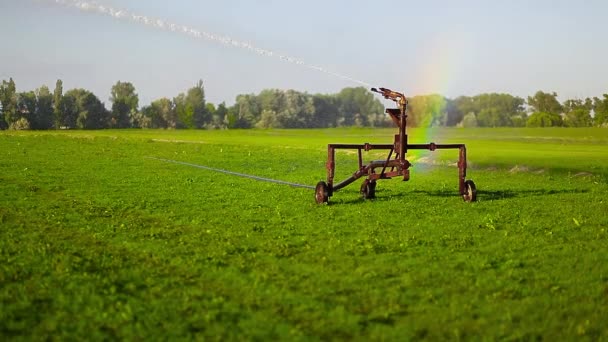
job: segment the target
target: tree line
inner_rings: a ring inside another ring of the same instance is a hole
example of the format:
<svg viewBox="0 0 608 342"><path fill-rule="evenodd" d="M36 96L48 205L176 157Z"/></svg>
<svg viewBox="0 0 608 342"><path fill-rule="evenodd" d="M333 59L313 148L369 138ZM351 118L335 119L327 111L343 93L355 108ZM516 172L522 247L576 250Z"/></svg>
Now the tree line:
<svg viewBox="0 0 608 342"><path fill-rule="evenodd" d="M134 128L209 129L258 128L318 128L352 126L385 127L392 126L392 122L384 112L384 106L376 96L363 87L345 88L336 94L310 94L293 90L266 89L257 94L237 95L234 105L228 106L224 103L216 105L206 101L204 87L202 81L173 98L162 98L140 107L138 94L132 83L119 81L112 86L109 99L111 106L109 110L95 94L85 89L77 88L64 92L62 80L57 80L53 93L46 85L31 91L17 92L15 81L11 78L0 83L0 129L11 129L16 130ZM569 99L560 104L557 94L540 91L526 99L502 93L489 93L450 99L437 94L409 97L408 125L415 127L445 126L474 127L571 127L608 126L608 94L603 94L601 98Z"/></svg>

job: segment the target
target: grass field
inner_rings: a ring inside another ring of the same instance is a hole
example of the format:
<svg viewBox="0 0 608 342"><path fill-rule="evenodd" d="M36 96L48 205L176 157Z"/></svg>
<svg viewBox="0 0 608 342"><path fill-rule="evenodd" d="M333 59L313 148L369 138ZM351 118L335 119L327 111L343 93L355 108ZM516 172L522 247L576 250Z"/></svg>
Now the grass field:
<svg viewBox="0 0 608 342"><path fill-rule="evenodd" d="M413 156L411 182L380 181L374 201L360 199L359 182L336 193L328 205L315 205L313 191L245 179L148 158L163 158L311 185L325 178L326 144L342 142L391 142L393 130L330 129L326 130L176 131L138 130L128 131L0 132L0 336L4 340L84 339L337 340L494 339L607 340L608 332L608 129L445 129L434 132L438 143L466 143L470 162L469 176L478 186L478 203L464 203L457 193L456 152L443 151ZM337 171L341 179L355 171L356 157L340 152ZM427 143L416 139L423 131L410 130L410 143ZM365 159L378 159L372 152Z"/></svg>

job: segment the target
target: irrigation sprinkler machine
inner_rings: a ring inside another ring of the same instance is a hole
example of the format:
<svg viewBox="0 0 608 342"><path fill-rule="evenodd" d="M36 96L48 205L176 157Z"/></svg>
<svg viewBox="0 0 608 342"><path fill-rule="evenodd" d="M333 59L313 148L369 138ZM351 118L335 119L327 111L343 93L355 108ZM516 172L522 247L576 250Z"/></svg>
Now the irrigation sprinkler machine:
<svg viewBox="0 0 608 342"><path fill-rule="evenodd" d="M315 201L320 204L329 202L329 198L337 191L349 185L360 178L365 177L360 189L361 194L364 199L371 199L375 197L376 184L378 180L389 179L396 177L401 177L403 181L408 181L410 177L410 169L412 165L406 158L407 150L427 150L434 151L438 149L459 149L458 170L458 182L460 194L466 203L476 201L476 186L472 180L466 180L466 173L467 165L465 144L437 144L432 142L428 144L408 144L408 136L406 132L407 109L408 101L404 95L386 88L372 88L371 91L381 94L385 98L393 101L397 104L397 108L387 108L386 112L398 128L399 132L395 135L393 144L328 144L328 159L326 164L327 174L327 181L320 181L315 188ZM337 149L356 149L358 153L358 169L352 176L341 182L335 184L334 179L336 163L335 153ZM386 160L374 160L364 165L362 157L362 150L366 151L375 150L389 150Z"/></svg>

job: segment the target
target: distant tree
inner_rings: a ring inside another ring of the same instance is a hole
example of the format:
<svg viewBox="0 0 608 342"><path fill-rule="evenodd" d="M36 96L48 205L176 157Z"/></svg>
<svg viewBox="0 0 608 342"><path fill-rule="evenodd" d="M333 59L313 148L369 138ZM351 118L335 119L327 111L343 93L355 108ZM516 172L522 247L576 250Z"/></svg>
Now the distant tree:
<svg viewBox="0 0 608 342"><path fill-rule="evenodd" d="M211 117L213 117L215 114L217 109L215 105L213 103L207 102L205 107L208 115Z"/></svg>
<svg viewBox="0 0 608 342"><path fill-rule="evenodd" d="M264 109L261 114L260 119L255 125L256 128L282 128L281 124L278 119L277 114L274 110L270 109Z"/></svg>
<svg viewBox="0 0 608 342"><path fill-rule="evenodd" d="M384 112L384 107L378 99L364 87L357 87L353 88L343 88L336 96L338 107L338 124L341 126L368 126L370 119Z"/></svg>
<svg viewBox="0 0 608 342"><path fill-rule="evenodd" d="M175 128L183 129L181 128L194 128L194 122L193 118L194 114L193 108L186 103L186 95L183 93L181 93L172 99L173 105L172 103L177 119Z"/></svg>
<svg viewBox="0 0 608 342"><path fill-rule="evenodd" d="M203 128L207 124L211 123L211 116L212 114L207 111L207 108L205 96L205 92L202 80L199 80L197 84L193 87L188 90L186 97L186 102L188 107L192 109L192 117L193 123L195 128Z"/></svg>
<svg viewBox="0 0 608 342"><path fill-rule="evenodd" d="M9 129L12 130L29 130L30 128L30 124L28 120L24 117L22 117L10 124Z"/></svg>
<svg viewBox="0 0 608 342"><path fill-rule="evenodd" d="M564 126L569 127L588 127L593 125L593 119L591 116L591 111L593 108L593 102L589 97L584 100L578 99L573 100L571 99L565 101L563 105L564 114L563 119Z"/></svg>
<svg viewBox="0 0 608 342"><path fill-rule="evenodd" d="M430 95L416 96L409 98L409 106L408 125L412 126L421 127L441 126L445 123L446 115L447 101L443 96L436 94Z"/></svg>
<svg viewBox="0 0 608 342"><path fill-rule="evenodd" d="M59 110L61 114L58 128L76 128L76 122L79 115L78 98L77 99L78 92L74 91L69 91L62 97Z"/></svg>
<svg viewBox="0 0 608 342"><path fill-rule="evenodd" d="M110 120L110 127L115 128L128 128L132 127L132 118L136 112L136 111L131 114L132 112L127 103L121 100L112 103L111 115Z"/></svg>
<svg viewBox="0 0 608 342"><path fill-rule="evenodd" d="M56 84L53 95L53 105L54 123L54 127L57 129L61 128L62 124L64 121L64 114L62 110L63 108L63 88L62 79L57 79Z"/></svg>
<svg viewBox="0 0 608 342"><path fill-rule="evenodd" d="M174 109L174 105L172 101L166 98L162 98L152 102L149 106L145 106L142 110L143 115L149 120L150 128L172 128L172 129L177 127L177 116Z"/></svg>
<svg viewBox="0 0 608 342"><path fill-rule="evenodd" d="M15 83L11 77L8 81L3 80L0 86L0 102L2 105L2 112L3 116L0 120L0 128L5 129L7 128L20 117L17 112L17 106L18 98Z"/></svg>
<svg viewBox="0 0 608 342"><path fill-rule="evenodd" d="M217 128L224 128L227 126L226 121L228 113L228 109L225 103L221 102L217 107L213 114L213 120L212 118L213 128L219 129Z"/></svg>
<svg viewBox="0 0 608 342"><path fill-rule="evenodd" d="M135 113L131 115L131 127L134 128L151 128L151 120L147 117L145 116L143 112L143 107L142 110L138 111Z"/></svg>
<svg viewBox="0 0 608 342"><path fill-rule="evenodd" d="M593 110L593 103L592 99L588 98L587 98L583 100L581 99L569 99L563 102L562 109L565 113L578 109L585 109L589 111Z"/></svg>
<svg viewBox="0 0 608 342"><path fill-rule="evenodd" d="M315 109L313 99L309 94L298 92L294 90L288 90L283 94L285 106L276 114L281 127L286 128L304 128L309 127L314 118L314 111Z"/></svg>
<svg viewBox="0 0 608 342"><path fill-rule="evenodd" d="M594 119L594 125L603 127L604 126L608 126L608 94L604 94L602 99L594 97L593 101Z"/></svg>
<svg viewBox="0 0 608 342"><path fill-rule="evenodd" d="M104 105L94 94L87 90L83 89L72 89L65 93L63 101L63 110L67 127L74 127L82 129L97 129L108 128L110 124L110 112L108 112Z"/></svg>
<svg viewBox="0 0 608 342"><path fill-rule="evenodd" d="M455 109L453 113L448 112L448 117L445 123L449 126L454 124L455 122L458 123L462 122L466 114L473 113L474 115L478 114L481 110L475 102L474 97L464 96L460 96L453 101Z"/></svg>
<svg viewBox="0 0 608 342"><path fill-rule="evenodd" d="M68 128L83 128L78 126L77 121L78 121L81 111L83 111L82 103L82 99L88 94L87 90L80 88L75 88L67 91L64 95L62 106L62 111L65 117L64 120L64 125Z"/></svg>
<svg viewBox="0 0 608 342"><path fill-rule="evenodd" d="M133 116L135 116L138 110L139 100L138 95L135 91L135 87L129 82L124 82L118 81L111 89L110 101L112 102L111 119L111 126L118 128L127 128L132 126Z"/></svg>
<svg viewBox="0 0 608 342"><path fill-rule="evenodd" d="M243 95L238 95L234 106L228 119L229 124L229 128L252 128L257 122L261 115L261 110L256 96L252 94L247 94Z"/></svg>
<svg viewBox="0 0 608 342"><path fill-rule="evenodd" d="M266 89L261 91L258 95L254 95L256 99L257 106L260 111L266 110L271 111L278 112L283 109L286 105L285 100L285 91L278 89Z"/></svg>
<svg viewBox="0 0 608 342"><path fill-rule="evenodd" d="M477 119L475 113L471 112L470 112L464 116L459 126L467 128L472 127L477 127L478 125Z"/></svg>
<svg viewBox="0 0 608 342"><path fill-rule="evenodd" d="M445 126L455 126L463 120L465 114L471 111L466 112L462 112L459 108L459 102L468 97L462 96L454 100L446 98L445 118L444 121Z"/></svg>
<svg viewBox="0 0 608 342"><path fill-rule="evenodd" d="M510 125L508 126L517 127L525 127L526 125L527 120L527 116L525 112L521 112L523 113L512 115L510 117Z"/></svg>
<svg viewBox="0 0 608 342"><path fill-rule="evenodd" d="M104 105L92 92L87 92L84 97L80 99L81 110L77 121L77 125L79 128L90 129L100 129L109 127L110 114L104 106Z"/></svg>
<svg viewBox="0 0 608 342"><path fill-rule="evenodd" d="M31 129L44 130L52 128L54 123L53 100L53 96L50 92L49 88L43 85L35 91L36 99L36 107L30 118L30 125Z"/></svg>
<svg viewBox="0 0 608 342"><path fill-rule="evenodd" d="M178 119L177 124L177 128L202 128L212 120L206 109L205 94L202 80L199 80L197 84L186 92L186 94L181 93L176 97L173 100L175 110Z"/></svg>
<svg viewBox="0 0 608 342"><path fill-rule="evenodd" d="M583 108L577 108L579 109L574 109L564 114L563 123L565 127L589 127L593 125L593 119L590 114L590 111Z"/></svg>
<svg viewBox="0 0 608 342"><path fill-rule="evenodd" d="M485 94L481 94L474 97L473 102L477 109L476 113L479 126L488 127L511 126L513 123L512 117L521 117L524 113L524 100L521 98L513 96L509 94L499 93L489 93Z"/></svg>
<svg viewBox="0 0 608 342"><path fill-rule="evenodd" d="M197 84L186 92L186 94L181 93L173 99L174 107L178 120L177 121L177 128L202 128L212 120L206 111L205 94L202 79Z"/></svg>
<svg viewBox="0 0 608 342"><path fill-rule="evenodd" d="M563 122L561 116L554 113L536 112L529 116L526 122L526 127L553 127L562 126Z"/></svg>
<svg viewBox="0 0 608 342"><path fill-rule="evenodd" d="M16 116L17 120L14 120L10 125L14 127L12 124L18 120L23 122L22 118L26 120L28 123L27 125L28 129L32 127L31 122L36 119L35 116L36 116L37 102L36 93L33 91L28 91L26 92L22 92L17 94L17 111ZM20 123L20 127L24 127L26 126ZM25 129L21 128L19 129Z"/></svg>
<svg viewBox="0 0 608 342"><path fill-rule="evenodd" d="M508 121L509 119L506 113L501 112L496 108L486 108L481 110L479 114L477 115L477 119L479 126L484 127L496 127L507 126Z"/></svg>
<svg viewBox="0 0 608 342"><path fill-rule="evenodd" d="M484 93L472 97L464 96L459 97L452 101L448 101L447 116L445 124L449 126L457 122L463 123L457 119L464 117L465 114L474 113L479 126L489 127L508 126L521 126L525 125L526 116L524 108L525 99L502 93Z"/></svg>
<svg viewBox="0 0 608 342"><path fill-rule="evenodd" d="M337 97L332 95L315 94L317 95L313 95L314 116L311 121L311 127L336 127L338 123L339 109L338 110L339 105Z"/></svg>
<svg viewBox="0 0 608 342"><path fill-rule="evenodd" d="M223 118L221 119L216 115L217 109L214 104L210 103L206 103L205 110L206 114L209 118L209 122L204 122L204 127L210 129L215 129L222 128L223 124Z"/></svg>
<svg viewBox="0 0 608 342"><path fill-rule="evenodd" d="M533 108L533 112L542 112L552 114L561 114L562 110L563 110L562 106L557 99L557 93L547 93L539 91L533 96L528 98L528 105Z"/></svg>

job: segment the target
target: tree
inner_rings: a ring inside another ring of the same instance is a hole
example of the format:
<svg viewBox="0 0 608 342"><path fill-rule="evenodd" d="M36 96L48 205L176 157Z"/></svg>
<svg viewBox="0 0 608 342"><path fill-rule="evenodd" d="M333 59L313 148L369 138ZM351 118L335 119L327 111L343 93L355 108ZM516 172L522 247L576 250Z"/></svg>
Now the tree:
<svg viewBox="0 0 608 342"><path fill-rule="evenodd" d="M261 116L261 112L257 97L252 94L248 94L244 95L237 95L235 104L228 119L229 123L229 128L250 128L255 125Z"/></svg>
<svg viewBox="0 0 608 342"><path fill-rule="evenodd" d="M511 122L510 126L515 127L524 127L526 126L527 116L525 112L522 112L522 113L510 116L510 122Z"/></svg>
<svg viewBox="0 0 608 342"><path fill-rule="evenodd" d="M2 112L3 116L0 120L0 128L4 129L20 118L17 113L17 103L18 101L15 83L11 77L8 82L4 80L0 86L0 102L2 105Z"/></svg>
<svg viewBox="0 0 608 342"><path fill-rule="evenodd" d="M589 127L593 125L593 119L590 114L590 111L583 108L579 108L570 111L564 115L563 122L565 127Z"/></svg>
<svg viewBox="0 0 608 342"><path fill-rule="evenodd" d="M9 127L10 130L29 130L30 128L30 126L29 122L25 117L21 117L16 121L12 123L11 124Z"/></svg>
<svg viewBox="0 0 608 342"><path fill-rule="evenodd" d="M565 101L563 106L564 112L563 122L565 127L587 127L592 126L593 122L593 118L591 116L591 111L593 108L593 103L591 99L587 98L585 100L577 99L574 100L570 99Z"/></svg>
<svg viewBox="0 0 608 342"><path fill-rule="evenodd" d="M513 124L513 117L520 117L524 115L524 100L521 98L513 96L509 94L499 93L488 93L478 95L473 98L473 103L479 126L486 127L492 127L509 126Z"/></svg>
<svg viewBox="0 0 608 342"><path fill-rule="evenodd" d="M79 110L77 102L76 94L73 90L72 92L68 91L62 98L60 104L59 110L61 114L60 117L59 122L57 127L62 128L76 128L76 122L79 114Z"/></svg>
<svg viewBox="0 0 608 342"><path fill-rule="evenodd" d="M63 108L63 88L62 79L57 79L56 84L53 95L53 105L54 123L54 127L57 129L61 128L64 121L64 114L62 110Z"/></svg>
<svg viewBox="0 0 608 342"><path fill-rule="evenodd" d="M542 112L552 114L561 114L562 110L563 110L562 106L557 99L557 93L545 93L541 91L537 91L537 93L532 97L528 97L528 105L533 108L533 112Z"/></svg>
<svg viewBox="0 0 608 342"><path fill-rule="evenodd" d="M224 101L217 106L217 107L213 113L213 120L212 118L213 128L219 129L217 128L226 128L227 126L226 120L227 118L228 113L228 109Z"/></svg>
<svg viewBox="0 0 608 342"><path fill-rule="evenodd" d="M510 126L521 126L525 125L526 115L524 108L525 99L502 93L484 93L472 97L464 96L459 97L452 101L447 100L448 106L446 110L447 117L445 121L445 125L450 126L457 122L461 123L466 114L473 113L476 117L477 125L487 127Z"/></svg>
<svg viewBox="0 0 608 342"><path fill-rule="evenodd" d="M593 103L592 99L588 98L587 98L583 100L581 99L569 99L565 101L562 107L563 111L566 113L578 109L585 109L589 111L593 110Z"/></svg>
<svg viewBox="0 0 608 342"><path fill-rule="evenodd" d="M416 127L424 127L439 126L445 123L447 101L443 96L436 94L430 95L416 96L409 98L409 106L408 125Z"/></svg>
<svg viewBox="0 0 608 342"><path fill-rule="evenodd" d="M33 91L29 91L25 92L17 93L17 110L15 118L17 120L13 120L9 126L10 127L19 120L21 129L25 129L24 121L27 121L27 129L32 128L31 122L35 119L37 102L36 93Z"/></svg>
<svg viewBox="0 0 608 342"><path fill-rule="evenodd" d="M603 99L598 98L594 96L593 103L593 109L595 114L594 119L594 126L608 126L608 94L603 94Z"/></svg>
<svg viewBox="0 0 608 342"><path fill-rule="evenodd" d="M453 122L460 123L464 120L464 116L470 113L474 115L478 114L481 110L477 106L473 97L465 96L460 96L454 100L454 104L455 110L452 112L448 111L448 117L446 121L446 125L450 126L455 123Z"/></svg>
<svg viewBox="0 0 608 342"><path fill-rule="evenodd" d="M197 84L186 92L186 94L181 93L173 99L173 101L178 119L177 128L202 128L211 122L211 115L206 111L205 94L202 80L199 80Z"/></svg>
<svg viewBox="0 0 608 342"><path fill-rule="evenodd" d="M100 129L109 127L110 113L106 109L101 101L91 92L87 92L80 102L81 111L77 120L77 125L79 128L90 129Z"/></svg>
<svg viewBox="0 0 608 342"><path fill-rule="evenodd" d="M282 127L277 117L277 113L273 110L269 109L264 109L261 114L260 119L255 125L256 128L282 128Z"/></svg>
<svg viewBox="0 0 608 342"><path fill-rule="evenodd" d="M444 121L445 126L456 126L464 119L464 115L472 111L461 111L459 107L459 101L465 101L470 98L462 96L454 100L448 99L446 98L445 118Z"/></svg>
<svg viewBox="0 0 608 342"><path fill-rule="evenodd" d="M464 116L459 126L467 128L470 127L477 127L478 125L477 119L474 112L470 112Z"/></svg>
<svg viewBox="0 0 608 342"><path fill-rule="evenodd" d="M290 110L287 103L285 91L277 89L264 89L255 98L255 102L257 105L257 109L261 111L259 118L255 123L255 127L262 128L285 128L285 121L289 120L287 112ZM284 116L281 119L280 116Z"/></svg>
<svg viewBox="0 0 608 342"><path fill-rule="evenodd" d="M222 113L222 117L218 116L217 114L217 110L218 110L215 105L211 103L207 103L205 107L205 108L206 113L210 119L210 122L206 123L205 126L206 128L215 129L223 128L224 123L223 122L223 115L226 113ZM224 108L225 110L225 106L224 104Z"/></svg>
<svg viewBox="0 0 608 342"><path fill-rule="evenodd" d="M193 124L195 128L203 128L207 124L211 122L211 114L207 110L203 81L199 80L197 84L193 87L188 90L186 97L186 101L187 105L192 111L192 116Z"/></svg>
<svg viewBox="0 0 608 342"><path fill-rule="evenodd" d="M176 128L194 128L194 119L193 121L194 113L193 108L186 103L186 95L183 93L181 93L172 99L174 111L177 117Z"/></svg>
<svg viewBox="0 0 608 342"><path fill-rule="evenodd" d="M132 126L133 117L137 112L139 99L134 86L129 82L124 82L118 81L111 89L110 101L112 102L111 119L111 123L113 127L122 128L127 128Z"/></svg>
<svg viewBox="0 0 608 342"><path fill-rule="evenodd" d="M336 96L338 104L338 126L368 126L370 119L384 112L384 107L378 99L364 87L357 87L353 88L344 88Z"/></svg>
<svg viewBox="0 0 608 342"><path fill-rule="evenodd" d="M50 92L49 88L43 85L35 91L36 99L36 107L34 112L30 119L31 129L47 130L53 127L54 121L53 100L53 96Z"/></svg>
<svg viewBox="0 0 608 342"><path fill-rule="evenodd" d="M336 127L338 123L338 108L339 106L337 96L329 95L317 94L313 96L314 116L311 121L311 127Z"/></svg>
<svg viewBox="0 0 608 342"><path fill-rule="evenodd" d="M294 90L288 90L283 93L284 100L284 107L277 113L277 117L280 127L287 128L305 128L309 126L314 117L314 104L311 96L305 93L298 92Z"/></svg>
<svg viewBox="0 0 608 342"><path fill-rule="evenodd" d="M143 115L149 120L151 128L176 128L177 122L177 116L174 109L174 105L172 101L166 98L162 98L152 102L149 106L145 106L142 110Z"/></svg>
<svg viewBox="0 0 608 342"><path fill-rule="evenodd" d="M551 127L562 126L563 122L561 116L554 113L536 112L529 116L526 122L526 127Z"/></svg>
<svg viewBox="0 0 608 342"><path fill-rule="evenodd" d="M500 112L497 108L486 108L481 110L477 116L477 121L480 127L496 127L507 126L508 120L508 116L504 115L507 113Z"/></svg>
<svg viewBox="0 0 608 342"><path fill-rule="evenodd" d="M84 89L74 89L67 91L64 97L64 115L73 115L76 117L67 119L66 121L74 119L74 123L70 122L65 126L72 127L76 127L82 129L97 129L108 128L110 123L110 114L107 110L102 102L92 93Z"/></svg>

